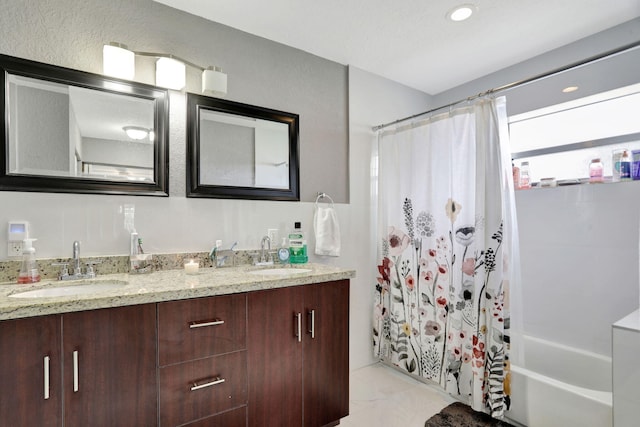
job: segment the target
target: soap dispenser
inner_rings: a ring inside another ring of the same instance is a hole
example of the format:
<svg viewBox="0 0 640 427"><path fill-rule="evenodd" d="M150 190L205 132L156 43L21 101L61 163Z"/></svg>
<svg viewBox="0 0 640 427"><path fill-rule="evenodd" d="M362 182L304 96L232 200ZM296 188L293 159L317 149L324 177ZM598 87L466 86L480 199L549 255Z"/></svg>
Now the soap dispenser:
<svg viewBox="0 0 640 427"><path fill-rule="evenodd" d="M23 257L20 271L17 282L20 284L25 284L36 283L40 281L40 277L35 256L35 249L32 242L38 239L25 239L23 245Z"/></svg>

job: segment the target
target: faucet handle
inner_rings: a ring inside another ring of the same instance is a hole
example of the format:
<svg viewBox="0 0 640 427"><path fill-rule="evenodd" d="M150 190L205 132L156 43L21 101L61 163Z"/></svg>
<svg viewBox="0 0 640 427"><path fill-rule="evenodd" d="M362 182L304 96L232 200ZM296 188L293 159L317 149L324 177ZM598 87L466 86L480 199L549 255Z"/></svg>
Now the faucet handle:
<svg viewBox="0 0 640 427"><path fill-rule="evenodd" d="M67 278L69 275L68 264L70 263L66 262L57 262L50 265L55 266L60 266L62 267L58 276L58 277L61 281L63 278Z"/></svg>
<svg viewBox="0 0 640 427"><path fill-rule="evenodd" d="M95 278L96 274L94 269L94 265L99 264L103 263L102 262L101 260L97 260L95 261L90 261L86 262L87 268L86 272L85 274L87 278Z"/></svg>

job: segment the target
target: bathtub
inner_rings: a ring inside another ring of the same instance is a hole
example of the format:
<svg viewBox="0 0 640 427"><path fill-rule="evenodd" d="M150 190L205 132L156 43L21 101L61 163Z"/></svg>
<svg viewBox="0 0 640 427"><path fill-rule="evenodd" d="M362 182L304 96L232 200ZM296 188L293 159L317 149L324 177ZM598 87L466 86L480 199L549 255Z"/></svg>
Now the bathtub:
<svg viewBox="0 0 640 427"><path fill-rule="evenodd" d="M528 427L612 427L612 379L611 358L533 337L524 335L520 337L513 337L512 342L524 350L525 366L519 366L512 363L511 370L511 409L504 414L508 418Z"/></svg>

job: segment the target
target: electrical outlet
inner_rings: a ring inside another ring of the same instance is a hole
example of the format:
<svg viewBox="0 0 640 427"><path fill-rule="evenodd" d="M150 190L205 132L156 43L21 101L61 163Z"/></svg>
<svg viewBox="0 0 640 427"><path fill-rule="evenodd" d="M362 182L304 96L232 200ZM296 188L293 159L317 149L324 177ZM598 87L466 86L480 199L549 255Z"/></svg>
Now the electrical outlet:
<svg viewBox="0 0 640 427"><path fill-rule="evenodd" d="M272 247L278 243L277 241L278 235L278 229L268 229L267 235L269 238L271 242Z"/></svg>
<svg viewBox="0 0 640 427"><path fill-rule="evenodd" d="M23 243L20 241L8 241L7 252L8 257L21 257L23 254Z"/></svg>

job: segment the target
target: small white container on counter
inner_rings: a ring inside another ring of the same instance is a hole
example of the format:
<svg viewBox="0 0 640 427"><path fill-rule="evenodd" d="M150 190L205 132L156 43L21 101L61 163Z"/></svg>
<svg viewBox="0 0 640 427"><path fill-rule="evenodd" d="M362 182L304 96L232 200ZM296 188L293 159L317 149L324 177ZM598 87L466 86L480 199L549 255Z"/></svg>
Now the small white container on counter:
<svg viewBox="0 0 640 427"><path fill-rule="evenodd" d="M199 270L199 263L195 260L191 259L189 260L185 260L184 267L185 273L190 275L197 274Z"/></svg>

